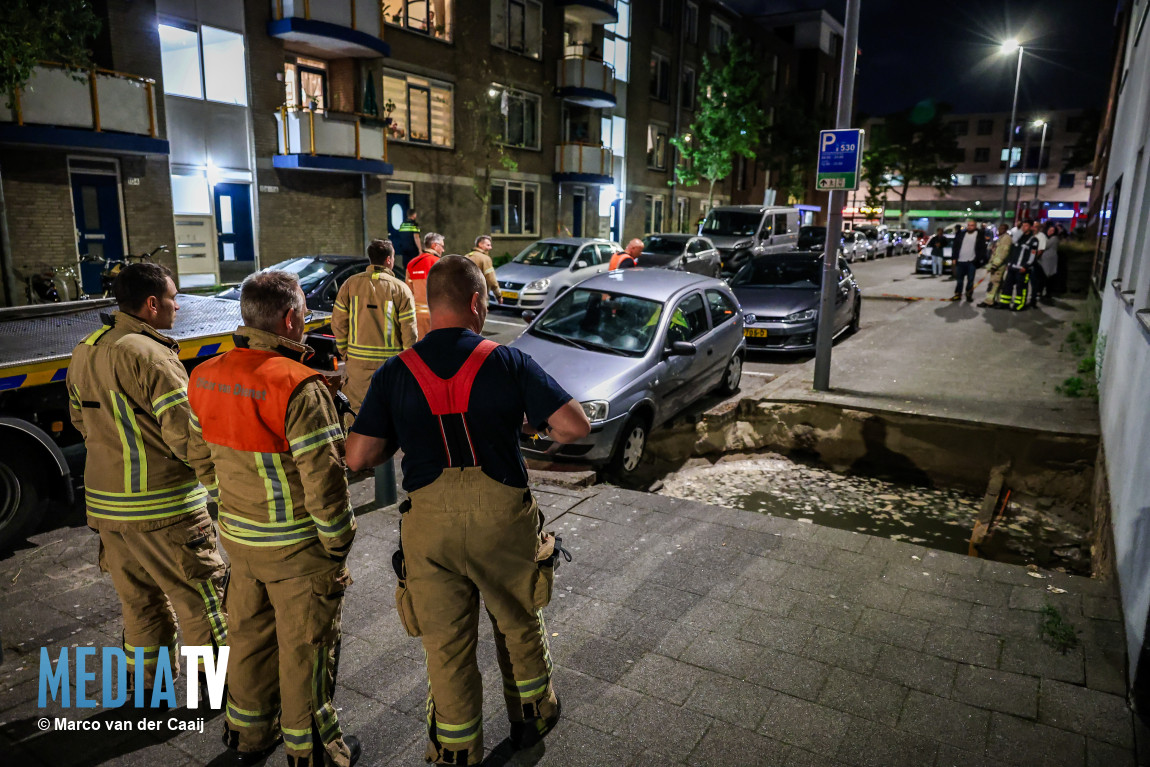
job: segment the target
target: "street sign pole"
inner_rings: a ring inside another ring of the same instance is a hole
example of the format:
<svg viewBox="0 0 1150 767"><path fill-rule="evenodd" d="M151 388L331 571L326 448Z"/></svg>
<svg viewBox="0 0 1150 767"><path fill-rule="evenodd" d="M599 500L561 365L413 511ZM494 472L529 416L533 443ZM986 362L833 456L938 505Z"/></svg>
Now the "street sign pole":
<svg viewBox="0 0 1150 767"><path fill-rule="evenodd" d="M839 238L843 222L842 210L846 201L845 185L836 190L831 188L828 201L828 213L816 347L814 386L815 391L827 391L830 387L830 370L834 323L835 298L838 286L837 271L837 258ZM847 129L851 122L858 39L859 15L861 0L847 0L846 6L844 38L839 81L840 85L835 128ZM856 151L861 154L861 141ZM857 175L852 185L857 185Z"/></svg>

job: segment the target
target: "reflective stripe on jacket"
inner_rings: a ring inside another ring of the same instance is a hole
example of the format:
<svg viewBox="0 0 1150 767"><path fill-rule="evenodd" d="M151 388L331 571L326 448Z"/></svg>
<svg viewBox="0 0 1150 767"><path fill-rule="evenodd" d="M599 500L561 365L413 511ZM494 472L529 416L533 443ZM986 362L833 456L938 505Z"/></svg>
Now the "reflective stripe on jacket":
<svg viewBox="0 0 1150 767"><path fill-rule="evenodd" d="M387 268L371 265L364 273L353 276L341 286L333 309L331 324L339 352L348 359L372 363L375 367L403 350L412 346L416 341L415 304L411 290Z"/></svg>
<svg viewBox="0 0 1150 767"><path fill-rule="evenodd" d="M349 501L343 463L343 433L333 402L320 375L298 362L309 348L267 332L241 327L235 337L237 348L198 366L192 373L189 400L216 467L220 490L220 535L237 544L264 547L286 546L316 540L332 555L345 555L357 529Z"/></svg>
<svg viewBox="0 0 1150 767"><path fill-rule="evenodd" d="M117 310L104 327L88 336L74 351L66 376L71 421L84 438L87 451L85 467L85 497L89 522L95 528L118 522L141 524L153 529L169 525L174 518L204 508L209 493L200 479L214 490L215 484L208 448L190 426L191 414L187 399L187 374L178 357L178 344L136 317Z"/></svg>

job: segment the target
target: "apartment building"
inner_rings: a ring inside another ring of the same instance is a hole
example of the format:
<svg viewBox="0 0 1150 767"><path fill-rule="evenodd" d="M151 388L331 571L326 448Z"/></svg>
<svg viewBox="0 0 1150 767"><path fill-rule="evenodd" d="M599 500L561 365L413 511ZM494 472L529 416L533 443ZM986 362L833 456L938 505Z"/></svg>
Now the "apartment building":
<svg viewBox="0 0 1150 767"><path fill-rule="evenodd" d="M1085 221L1094 177L1089 166L1065 168L1089 118L1082 110L1027 110L1020 110L1016 118L1006 214L1006 220L1025 219L1058 221L1071 228ZM1002 206L1003 183L1007 180L1007 154L1010 135L1010 112L949 115L946 122L958 145L957 165L949 192L941 197L933 187L912 184L907 194L909 225L926 230L968 217L997 222ZM859 221L875 218L865 207L868 186L864 183L849 201L845 217ZM896 189L888 195L884 219L893 223L899 220L901 199ZM872 132L884 122L880 118L869 120L864 127Z"/></svg>
<svg viewBox="0 0 1150 767"><path fill-rule="evenodd" d="M362 254L368 239L396 234L409 209L416 208L422 229L445 234L448 252L466 252L480 232L494 235L496 256L513 255L539 236L603 236L621 241L655 231L692 231L706 210L707 189L674 184L672 136L688 131L704 55L722 49L735 33L745 35L770 73L763 101L816 76L802 72L801 33L782 33L711 0L93 0L104 29L93 45L96 70L78 75L46 64L38 68L10 110L0 104L0 188L3 192L4 304L24 303L27 277L52 267L70 295L99 290L99 260L170 247L156 258L173 267L183 288L237 281L258 268L309 254ZM761 202L769 196L770 168L741 162L732 178L716 186L715 201Z"/></svg>

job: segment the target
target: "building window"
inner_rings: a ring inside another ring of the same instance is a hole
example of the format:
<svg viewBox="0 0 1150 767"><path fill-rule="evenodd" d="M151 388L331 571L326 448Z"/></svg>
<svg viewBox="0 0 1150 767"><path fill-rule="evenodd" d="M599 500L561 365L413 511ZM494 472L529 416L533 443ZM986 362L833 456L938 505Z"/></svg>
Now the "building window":
<svg viewBox="0 0 1150 767"><path fill-rule="evenodd" d="M731 28L729 24L724 21L718 19L712 18L711 22L709 46L711 51L718 51L723 50L728 46L731 35Z"/></svg>
<svg viewBox="0 0 1150 767"><path fill-rule="evenodd" d="M448 43L452 38L454 0L392 0L384 4L385 21L390 24L403 27L409 30L430 36Z"/></svg>
<svg viewBox="0 0 1150 767"><path fill-rule="evenodd" d="M396 104L391 116L392 122L388 127L388 139L445 147L453 147L453 87L449 84L385 69L383 76L383 91L384 103L390 102Z"/></svg>
<svg viewBox="0 0 1150 767"><path fill-rule="evenodd" d="M993 119L979 119L977 123L977 135L984 136L993 134Z"/></svg>
<svg viewBox="0 0 1150 767"><path fill-rule="evenodd" d="M683 73L683 77L681 85L680 97L681 107L688 110L694 110L696 97L696 73L694 69L689 67L685 67Z"/></svg>
<svg viewBox="0 0 1150 767"><path fill-rule="evenodd" d="M491 187L489 227L492 234L516 236L538 236L538 216L539 184L526 182L494 181Z"/></svg>
<svg viewBox="0 0 1150 767"><path fill-rule="evenodd" d="M534 149L539 149L539 126L541 98L537 95L515 90L496 85L489 90L489 96L496 100L498 108L493 117L492 133L499 137L500 142L509 145Z"/></svg>
<svg viewBox="0 0 1150 767"><path fill-rule="evenodd" d="M664 197L660 195L652 195L648 194L644 196L644 210L645 214L644 233L648 234L663 232Z"/></svg>
<svg viewBox="0 0 1150 767"><path fill-rule="evenodd" d="M542 6L538 0L493 0L491 8L491 39L492 45L537 59L541 57L542 37Z"/></svg>
<svg viewBox="0 0 1150 767"><path fill-rule="evenodd" d="M1021 158L1021 147L1013 146L1011 153L1011 168L1018 164ZM1007 155L1008 149L1004 147L1001 151L1000 156L1000 167L1005 167L1007 159Z"/></svg>
<svg viewBox="0 0 1150 767"><path fill-rule="evenodd" d="M243 106L247 105L245 48L242 34L208 26L177 26L163 23L158 26L161 45L161 60L165 94Z"/></svg>
<svg viewBox="0 0 1150 767"><path fill-rule="evenodd" d="M952 133L956 136L964 136L968 135L969 127L969 122L965 120L957 120L949 122L949 127Z"/></svg>
<svg viewBox="0 0 1150 767"><path fill-rule="evenodd" d="M971 175L971 186L986 186L988 180L986 175L979 174Z"/></svg>
<svg viewBox="0 0 1150 767"><path fill-rule="evenodd" d="M327 76L327 65L324 61L294 57L285 62L285 105L311 110L314 102L314 111L326 111L329 107Z"/></svg>
<svg viewBox="0 0 1150 767"><path fill-rule="evenodd" d="M691 228L690 213L690 199L683 197L679 197L675 203L675 231L682 233L690 233Z"/></svg>
<svg viewBox="0 0 1150 767"><path fill-rule="evenodd" d="M689 1L686 3L684 23L687 40L692 44L697 44L698 40L698 31L699 9L697 4Z"/></svg>
<svg viewBox="0 0 1150 767"><path fill-rule="evenodd" d="M668 127L656 124L649 124L647 138L647 164L649 168L657 170L666 170L667 164L667 149Z"/></svg>
<svg viewBox="0 0 1150 767"><path fill-rule="evenodd" d="M770 73L771 85L771 91L775 93L779 92L779 86L780 64L778 55L776 53L772 58Z"/></svg>
<svg viewBox="0 0 1150 767"><path fill-rule="evenodd" d="M668 28L672 27L673 0L657 0L658 6L657 16L659 27Z"/></svg>
<svg viewBox="0 0 1150 767"><path fill-rule="evenodd" d="M1071 188L1074 186L1076 177L1074 173L1061 173L1059 176L1059 188Z"/></svg>
<svg viewBox="0 0 1150 767"><path fill-rule="evenodd" d="M989 162L990 153L990 149L986 147L975 148L974 157L974 161L977 163L982 163Z"/></svg>
<svg viewBox="0 0 1150 767"><path fill-rule="evenodd" d="M1095 178L1094 174L1086 174L1085 180L1084 184L1085 188L1092 188Z"/></svg>
<svg viewBox="0 0 1150 767"><path fill-rule="evenodd" d="M669 101L670 60L665 55L652 51L649 89L651 98L663 101Z"/></svg>

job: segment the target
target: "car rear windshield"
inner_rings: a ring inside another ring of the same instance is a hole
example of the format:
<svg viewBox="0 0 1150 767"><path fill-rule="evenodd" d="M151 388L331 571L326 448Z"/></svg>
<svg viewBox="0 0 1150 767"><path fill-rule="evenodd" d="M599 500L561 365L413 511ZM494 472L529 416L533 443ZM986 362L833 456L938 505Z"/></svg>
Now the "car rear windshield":
<svg viewBox="0 0 1150 767"><path fill-rule="evenodd" d="M826 227L816 226L806 226L800 228L798 239L798 245L800 249L813 244L825 243L826 237Z"/></svg>
<svg viewBox="0 0 1150 767"><path fill-rule="evenodd" d="M761 218L758 212L722 210L712 210L704 221L701 233L705 235L732 236L753 236Z"/></svg>
<svg viewBox="0 0 1150 767"><path fill-rule="evenodd" d="M659 302L627 295L580 288L575 288L562 295L531 328L529 332L536 336L571 346L625 356L640 356L651 346L663 307Z"/></svg>
<svg viewBox="0 0 1150 767"><path fill-rule="evenodd" d="M686 241L681 238L673 238L658 236L649 236L644 239L644 252L661 255L677 255L682 253Z"/></svg>
<svg viewBox="0 0 1150 767"><path fill-rule="evenodd" d="M578 249L578 245L560 243L536 242L526 248L513 259L514 262L528 265L564 268L570 265Z"/></svg>
<svg viewBox="0 0 1150 767"><path fill-rule="evenodd" d="M296 274L305 295L311 293L324 279L328 275L336 270L336 264L311 258L297 258L278 263L268 268L268 270L284 271Z"/></svg>
<svg viewBox="0 0 1150 767"><path fill-rule="evenodd" d="M813 258L789 258L774 256L765 258L756 259L753 263L745 265L731 280L731 286L738 287L816 288L821 284L821 274L822 264L820 260Z"/></svg>

